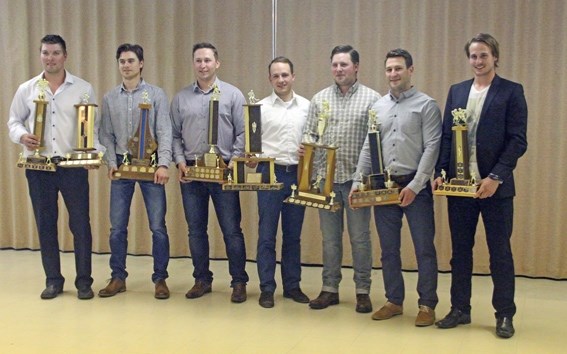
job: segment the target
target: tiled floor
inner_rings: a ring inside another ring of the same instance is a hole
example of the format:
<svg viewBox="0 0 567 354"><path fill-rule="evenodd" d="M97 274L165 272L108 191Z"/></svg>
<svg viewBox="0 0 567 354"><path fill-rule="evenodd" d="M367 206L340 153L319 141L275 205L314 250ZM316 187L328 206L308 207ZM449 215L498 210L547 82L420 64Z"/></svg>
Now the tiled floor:
<svg viewBox="0 0 567 354"><path fill-rule="evenodd" d="M242 304L231 304L227 262L213 260L212 269L215 274L212 293L199 299L187 300L183 295L193 285L191 259L171 259L168 284L173 294L169 300L153 299L153 285L150 281L152 258L128 256L128 291L111 298L95 298L89 301L78 301L73 285L74 263L72 254L62 254L63 271L67 279L64 293L53 300L41 300L39 296L44 284L39 252L5 250L0 252L0 353L7 353L521 353L567 353L567 331L563 322L567 315L567 282L517 278L517 297L518 313L515 318L516 336L508 340L498 339L494 333L494 320L490 300L492 285L489 277L474 277L472 324L449 330L441 330L434 327L418 328L412 324L417 311L415 289L416 273L405 273L407 295L404 315L382 322L372 321L369 314L359 314L354 311L354 291L351 269L344 269L340 304L317 312L283 297L279 288L276 297L276 306L272 309L261 308L258 304L259 291L255 263L249 262L246 267L251 279L248 288L248 301ZM303 267L302 289L311 297L318 295L321 284L319 267ZM109 277L108 255L93 255L94 291L98 291ZM438 318L448 313L450 275L440 273ZM384 301L381 271L373 270L372 299L376 310Z"/></svg>

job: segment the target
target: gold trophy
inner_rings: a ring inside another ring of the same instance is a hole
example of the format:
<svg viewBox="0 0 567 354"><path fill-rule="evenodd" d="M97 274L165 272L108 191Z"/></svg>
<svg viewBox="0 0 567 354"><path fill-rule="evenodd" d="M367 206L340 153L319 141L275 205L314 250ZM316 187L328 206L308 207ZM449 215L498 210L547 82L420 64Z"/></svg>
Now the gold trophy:
<svg viewBox="0 0 567 354"><path fill-rule="evenodd" d="M467 111L459 107L451 112L453 116L452 137L451 164L453 162L456 173L456 177L452 178L448 181L445 170L441 171L442 182L433 193L434 195L447 196L474 197L478 189L477 180L474 172L470 171L469 162L468 137L467 116Z"/></svg>
<svg viewBox="0 0 567 354"><path fill-rule="evenodd" d="M148 91L142 92L142 103L139 104L140 112L140 119L138 129L136 133L128 143L128 147L131 154L130 156L127 151L123 155L122 163L118 169L113 174L114 177L121 179L129 179L149 181L153 181L155 173L157 169L157 152L158 144L151 134L149 123L150 120L149 115L152 105L149 98Z"/></svg>
<svg viewBox="0 0 567 354"><path fill-rule="evenodd" d="M219 107L220 91L217 85L215 85L209 103L209 130L208 137L210 149L208 153L205 153L201 159L195 156L195 166L188 166L183 179L190 181L198 181L224 183L228 182L228 169L221 155L217 151L219 116Z"/></svg>
<svg viewBox="0 0 567 354"><path fill-rule="evenodd" d="M326 210L334 212L341 208L341 203L334 201L335 195L333 191L336 155L336 150L339 148L332 145L325 145L314 143L309 141L301 143L304 147L304 155L300 157L298 168L298 186L292 185L292 195L286 199L284 202ZM326 164L325 183L322 189L319 184L323 178L319 174L313 180L313 161L315 153L317 149L322 150L326 153ZM321 140L326 129L327 123L331 113L330 106L328 101L323 101L321 111L318 116L317 128L319 137Z"/></svg>
<svg viewBox="0 0 567 354"><path fill-rule="evenodd" d="M283 183L276 182L275 169L275 158L262 158L258 157L262 152L261 106L256 98L253 91L248 92L249 104L244 105L245 139L245 157L241 158L233 158L234 168L228 175L227 182L221 186L223 190L253 191L258 190L278 190L283 188ZM249 165L257 166L260 163L269 163L269 171L267 176L256 171L256 169L248 166Z"/></svg>
<svg viewBox="0 0 567 354"><path fill-rule="evenodd" d="M85 92L81 99L81 103L74 106L76 107L78 123L77 136L77 146L74 150L77 152L65 155L65 160L61 161L58 166L67 168L76 167L92 166L98 168L102 163L102 159L103 153L93 153L92 151L96 150L94 146L94 124L96 117L96 109L97 105L89 102L89 95Z"/></svg>
<svg viewBox="0 0 567 354"><path fill-rule="evenodd" d="M40 79L37 84L39 92L37 100L34 100L35 106L35 113L33 134L35 135L40 143L40 145L35 149L34 154L26 157L23 153L20 153L17 166L21 168L36 170L53 172L56 171L56 164L52 162L51 157L41 155L40 151L44 149L44 130L46 119L48 101L45 98L45 92L49 84L49 82L45 79Z"/></svg>
<svg viewBox="0 0 567 354"><path fill-rule="evenodd" d="M370 149L371 169L371 174L368 176L362 176L362 182L357 192L353 192L351 199L351 206L356 208L361 207L380 205L400 204L399 197L399 188L394 181L391 180L390 170L384 167L383 157L381 148L380 125L377 121L377 112L371 109L369 112L369 130L368 137Z"/></svg>

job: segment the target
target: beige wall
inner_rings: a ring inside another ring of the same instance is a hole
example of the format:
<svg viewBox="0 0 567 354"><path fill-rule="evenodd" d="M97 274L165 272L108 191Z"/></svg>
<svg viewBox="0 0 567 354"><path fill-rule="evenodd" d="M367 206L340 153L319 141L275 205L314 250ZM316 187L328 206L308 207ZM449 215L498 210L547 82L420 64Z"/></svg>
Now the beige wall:
<svg viewBox="0 0 567 354"><path fill-rule="evenodd" d="M360 81L384 94L388 91L382 72L384 54L391 48L402 47L413 53L415 68L413 81L417 88L436 98L442 109L449 85L472 77L463 51L464 42L480 31L492 33L501 43L500 76L523 83L529 108L528 152L520 161L516 171L518 190L513 246L518 274L558 278L567 278L567 243L562 219L567 216L565 176L566 144L562 134L567 128L563 115L567 110L567 85L564 79L567 69L562 60L567 54L566 44L567 1L555 0L422 0L279 0L277 12L277 55L290 56L296 67L296 92L308 98L332 82L329 67L329 51L337 44L353 44L361 53ZM193 80L191 65L191 47L194 42L206 40L216 44L220 52L221 67L219 77L238 86L245 93L254 88L257 98L270 93L266 66L271 58L272 0L218 0L198 1L176 0L101 0L97 1L51 0L0 0L0 46L3 59L0 71L3 93L0 97L0 110L4 129L0 147L5 158L0 183L3 187L3 201L0 205L0 248L39 248L24 172L14 167L20 148L9 141L6 126L10 103L18 85L40 72L39 40L46 33L59 33L66 39L69 53L66 68L94 84L100 102L104 93L121 82L114 56L117 45L125 42L137 42L145 48L145 80L164 88L170 98ZM95 252L108 252L108 218L109 184L102 170L90 172L91 198L91 217ZM168 204L167 220L173 256L188 256L187 233L178 185L171 180L167 186ZM139 254L150 254L150 235L141 198L136 194L132 207L129 252ZM308 210L303 235L303 263L321 263L321 239L316 211ZM449 270L450 246L445 200L436 198L437 244L440 270ZM242 193L243 222L249 259L254 259L257 234L256 196L252 193ZM225 258L224 247L214 212L211 208L210 233L213 258ZM477 240L475 272L488 273L488 260L483 231L480 226ZM59 224L62 250L73 249L65 210L61 203ZM408 233L404 229L403 238L404 269L415 269L415 259ZM373 224L374 264L380 266L377 237ZM348 238L345 234L345 266L351 263Z"/></svg>

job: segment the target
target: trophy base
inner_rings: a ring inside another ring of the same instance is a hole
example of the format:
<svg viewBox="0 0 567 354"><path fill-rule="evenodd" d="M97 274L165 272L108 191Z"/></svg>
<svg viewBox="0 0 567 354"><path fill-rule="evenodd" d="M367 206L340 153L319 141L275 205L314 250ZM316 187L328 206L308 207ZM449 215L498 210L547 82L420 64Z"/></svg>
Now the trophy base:
<svg viewBox="0 0 567 354"><path fill-rule="evenodd" d="M473 184L468 181L464 180L454 181L453 180L449 183L444 183L437 188L433 193L434 195L441 196L447 196L470 197L475 197L477 191L479 186ZM462 183L464 181L467 183Z"/></svg>
<svg viewBox="0 0 567 354"><path fill-rule="evenodd" d="M72 168L90 166L97 168L102 165L102 160L101 156L97 153L84 153L74 153L68 156L66 160L63 160L57 165L64 168Z"/></svg>
<svg viewBox="0 0 567 354"><path fill-rule="evenodd" d="M182 179L188 181L195 181L210 182L219 183L223 184L228 182L228 168L215 167L199 166L191 166L187 168L185 175Z"/></svg>
<svg viewBox="0 0 567 354"><path fill-rule="evenodd" d="M355 192L352 194L351 203L352 207L358 208L359 207L363 207L385 205L389 205L400 204L399 197L399 189L395 188L388 188L384 189L381 189L365 191Z"/></svg>
<svg viewBox="0 0 567 354"><path fill-rule="evenodd" d="M248 191L271 190L281 190L283 187L283 183L268 184L262 183L231 183L229 182L222 185L222 189L225 191Z"/></svg>
<svg viewBox="0 0 567 354"><path fill-rule="evenodd" d="M51 172L55 172L57 167L57 165L53 163L52 163L33 161L37 159L35 158L27 158L29 159L24 159L17 162L17 167L27 169L34 170Z"/></svg>
<svg viewBox="0 0 567 354"><path fill-rule="evenodd" d="M287 203L299 205L309 207L335 212L341 209L341 203L337 202L331 201L331 198L323 195L311 193L303 192L298 192L301 194L298 196L291 196L285 199L284 202Z"/></svg>
<svg viewBox="0 0 567 354"><path fill-rule="evenodd" d="M146 181L153 181L154 177L157 167L153 166L131 165L126 165L124 164L119 167L118 171L113 172L113 177L121 179L139 180Z"/></svg>

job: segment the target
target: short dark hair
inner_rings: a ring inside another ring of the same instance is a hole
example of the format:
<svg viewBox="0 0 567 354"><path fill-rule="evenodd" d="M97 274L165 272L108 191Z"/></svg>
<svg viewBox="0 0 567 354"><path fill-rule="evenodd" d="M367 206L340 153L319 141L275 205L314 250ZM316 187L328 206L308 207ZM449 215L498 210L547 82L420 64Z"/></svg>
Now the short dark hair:
<svg viewBox="0 0 567 354"><path fill-rule="evenodd" d="M194 58L194 56L195 52L200 49L210 49L213 51L215 59L218 60L218 52L216 47L212 44L208 42L201 42L193 45L192 54Z"/></svg>
<svg viewBox="0 0 567 354"><path fill-rule="evenodd" d="M63 50L64 54L67 54L66 46L66 42L65 41L61 36L53 34L49 34L44 36L41 40L40 50L41 52L41 45L46 44L60 44Z"/></svg>
<svg viewBox="0 0 567 354"><path fill-rule="evenodd" d="M359 53L350 45L339 45L335 47L334 47L331 53L331 58L330 56L331 62L333 57L333 56L339 53L348 53L350 56L351 60L354 64L358 64L359 62Z"/></svg>
<svg viewBox="0 0 567 354"><path fill-rule="evenodd" d="M288 64L292 75L294 73L294 69L293 64L290 59L287 58L283 56L278 56L271 61L268 67L269 73L270 73L271 68L272 64L277 63L281 63Z"/></svg>
<svg viewBox="0 0 567 354"><path fill-rule="evenodd" d="M139 61L143 61L144 59L144 53L143 49L140 45L136 44L124 43L119 46L116 52L116 60L118 60L123 52L133 52L137 57Z"/></svg>
<svg viewBox="0 0 567 354"><path fill-rule="evenodd" d="M464 47L467 58L470 58L470 51L469 49L471 44L476 42L483 43L489 47L493 56L496 58L495 63L495 67L498 67L498 62L500 57L499 54L499 44L497 40L491 35L486 33L479 33L466 43L465 47Z"/></svg>
<svg viewBox="0 0 567 354"><path fill-rule="evenodd" d="M395 48L397 49L390 50L386 55L386 57L384 63L384 65L389 58L402 57L404 58L406 66L406 68L410 68L413 64L413 60L411 55L407 50L399 48Z"/></svg>

